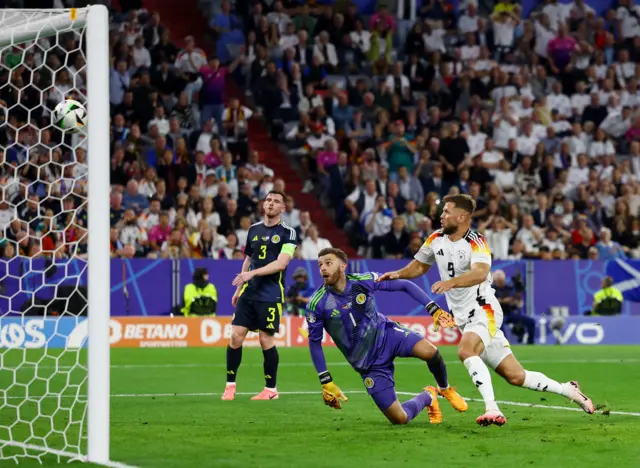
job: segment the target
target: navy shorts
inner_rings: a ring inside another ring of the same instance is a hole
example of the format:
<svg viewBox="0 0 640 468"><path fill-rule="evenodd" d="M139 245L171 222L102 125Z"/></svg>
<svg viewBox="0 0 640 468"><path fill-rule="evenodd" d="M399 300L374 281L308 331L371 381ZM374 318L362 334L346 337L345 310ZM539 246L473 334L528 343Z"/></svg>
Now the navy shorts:
<svg viewBox="0 0 640 468"><path fill-rule="evenodd" d="M374 401L380 410L384 411L395 402L397 398L394 387L395 386L394 375L394 360L399 357L404 358L413 356L413 349L418 342L424 339L421 335L394 322L389 322L385 331L385 339L377 359L371 367L366 371L360 373L367 391Z"/></svg>
<svg viewBox="0 0 640 468"><path fill-rule="evenodd" d="M281 316L283 308L281 303L270 303L248 299L241 295L238 300L231 324L245 327L252 331L260 330L272 335L276 334L279 330Z"/></svg>

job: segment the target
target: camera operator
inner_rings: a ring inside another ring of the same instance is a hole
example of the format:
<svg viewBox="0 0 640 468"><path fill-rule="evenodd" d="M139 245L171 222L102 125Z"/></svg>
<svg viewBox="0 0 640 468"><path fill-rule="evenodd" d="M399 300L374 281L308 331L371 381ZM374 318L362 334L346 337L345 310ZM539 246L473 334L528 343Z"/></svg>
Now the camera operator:
<svg viewBox="0 0 640 468"><path fill-rule="evenodd" d="M525 287L519 272L512 278L512 284L508 284L504 270L498 270L493 273L493 282L492 286L495 291L495 295L503 309L504 315L503 327L508 325L512 325L512 333L516 335L522 343L526 331L527 339L526 344L534 344L536 321L522 313L523 304L522 295Z"/></svg>
<svg viewBox="0 0 640 468"><path fill-rule="evenodd" d="M308 276L307 271L302 267L298 267L294 272L293 276L294 280L294 284L290 286L286 294L287 310L291 315L304 316L306 306L310 299L315 289L309 287Z"/></svg>

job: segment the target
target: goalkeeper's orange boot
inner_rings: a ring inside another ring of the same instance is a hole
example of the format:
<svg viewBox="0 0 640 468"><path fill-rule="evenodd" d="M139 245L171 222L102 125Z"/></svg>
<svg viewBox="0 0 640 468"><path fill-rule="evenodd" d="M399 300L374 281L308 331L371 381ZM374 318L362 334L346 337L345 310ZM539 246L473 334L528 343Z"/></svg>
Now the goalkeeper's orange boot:
<svg viewBox="0 0 640 468"><path fill-rule="evenodd" d="M442 412L439 405L437 392L435 388L430 386L423 389L425 391L431 394L432 400L430 405L426 407L429 417L429 422L432 424L441 424L443 420Z"/></svg>
<svg viewBox="0 0 640 468"><path fill-rule="evenodd" d="M250 399L253 400L274 400L279 398L278 394L277 389L271 389L265 388L257 395Z"/></svg>
<svg viewBox="0 0 640 468"><path fill-rule="evenodd" d="M448 401L454 409L460 412L464 412L468 410L468 405L466 401L461 397L453 387L449 387L445 389L437 388L437 393L447 399Z"/></svg>
<svg viewBox="0 0 640 468"><path fill-rule="evenodd" d="M221 399L223 400L230 401L235 399L236 388L236 384L227 384Z"/></svg>

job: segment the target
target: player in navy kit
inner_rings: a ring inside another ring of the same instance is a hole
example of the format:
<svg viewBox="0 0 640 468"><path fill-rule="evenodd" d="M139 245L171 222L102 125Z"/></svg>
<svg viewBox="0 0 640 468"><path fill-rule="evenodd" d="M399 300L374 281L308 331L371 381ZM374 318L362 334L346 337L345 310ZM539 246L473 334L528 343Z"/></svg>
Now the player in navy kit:
<svg viewBox="0 0 640 468"><path fill-rule="evenodd" d="M242 357L242 345L249 330L259 330L259 338L263 353L264 361L265 387L261 393L251 399L256 400L269 400L278 398L276 381L279 359L273 336L279 329L284 300L284 280L286 269L296 249L296 231L281 221L281 214L285 208L285 194L273 190L267 196L264 202L265 220L253 225L249 228L245 250L246 257L242 269L233 282L237 289L232 300L235 311L232 322L232 335L227 351L227 383L222 399L231 400L235 399L237 373Z"/></svg>
<svg viewBox="0 0 640 468"><path fill-rule="evenodd" d="M322 383L324 403L336 409L341 409L341 401L348 401L346 397L333 381L328 371L321 345L323 329L327 331L352 367L360 374L367 390L378 407L393 424L405 424L414 418L426 407L432 424L442 423L442 417L437 398L438 393L443 396L460 412L467 410L467 404L448 384L446 366L438 350L422 336L390 320L375 310L373 295L375 291L403 291L425 306L433 316L437 326L455 327L452 316L440 308L417 286L409 281L390 281L376 282L377 273L346 275L347 257L341 250L331 248L320 251L318 261L324 284L312 297L307 308L307 321L309 329L309 344L312 360ZM426 387L423 392L412 399L401 404L397 398L394 386L394 360L398 357L416 357L425 361L436 380L438 388Z"/></svg>

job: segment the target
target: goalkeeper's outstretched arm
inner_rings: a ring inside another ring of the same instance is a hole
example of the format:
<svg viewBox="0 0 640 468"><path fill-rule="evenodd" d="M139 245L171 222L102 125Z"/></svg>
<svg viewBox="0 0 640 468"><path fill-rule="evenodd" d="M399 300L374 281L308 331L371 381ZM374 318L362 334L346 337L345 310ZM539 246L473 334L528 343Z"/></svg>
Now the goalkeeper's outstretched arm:
<svg viewBox="0 0 640 468"><path fill-rule="evenodd" d="M432 265L423 263L414 259L407 265L403 268L399 270L385 273L379 276L375 281L379 282L387 280L410 279L413 279L421 276L427 273Z"/></svg>
<svg viewBox="0 0 640 468"><path fill-rule="evenodd" d="M376 289L382 291L401 291L412 297L416 301L425 306L434 301L430 297L430 296L414 283L410 281L402 279L399 279L395 281L386 280L376 283Z"/></svg>
<svg viewBox="0 0 640 468"><path fill-rule="evenodd" d="M329 406L336 409L341 409L341 401L347 402L349 400L334 382L327 368L326 362L322 347L322 340L324 332L323 322L321 314L317 314L314 307L313 312L307 307L307 321L309 329L309 347L312 361L319 377L322 388L322 392L324 403Z"/></svg>
<svg viewBox="0 0 640 468"><path fill-rule="evenodd" d="M442 309L421 289L411 281L400 279L394 281L384 280L376 283L376 289L383 291L403 291L419 303L424 305L429 314L433 316L437 324L439 323L446 327L452 327L456 325L451 315Z"/></svg>

